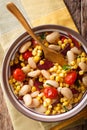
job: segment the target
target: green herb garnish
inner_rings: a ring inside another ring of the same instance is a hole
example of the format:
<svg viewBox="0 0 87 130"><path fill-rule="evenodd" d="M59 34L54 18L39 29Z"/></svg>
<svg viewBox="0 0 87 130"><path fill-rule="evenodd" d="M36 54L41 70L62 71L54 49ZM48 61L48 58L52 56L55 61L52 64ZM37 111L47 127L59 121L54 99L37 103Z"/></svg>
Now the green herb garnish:
<svg viewBox="0 0 87 130"><path fill-rule="evenodd" d="M76 79L75 84L77 87L80 87L80 83L78 79L77 81Z"/></svg>
<svg viewBox="0 0 87 130"><path fill-rule="evenodd" d="M43 33L40 35L41 39L45 39L45 34Z"/></svg>
<svg viewBox="0 0 87 130"><path fill-rule="evenodd" d="M64 107L63 105L63 109L67 112L68 110L65 105Z"/></svg>
<svg viewBox="0 0 87 130"><path fill-rule="evenodd" d="M48 83L46 83L47 85L52 86L54 86Z"/></svg>
<svg viewBox="0 0 87 130"><path fill-rule="evenodd" d="M72 66L66 65L65 65L61 68L64 70L69 70L71 67Z"/></svg>
<svg viewBox="0 0 87 130"><path fill-rule="evenodd" d="M38 87L41 89L44 87L41 85Z"/></svg>

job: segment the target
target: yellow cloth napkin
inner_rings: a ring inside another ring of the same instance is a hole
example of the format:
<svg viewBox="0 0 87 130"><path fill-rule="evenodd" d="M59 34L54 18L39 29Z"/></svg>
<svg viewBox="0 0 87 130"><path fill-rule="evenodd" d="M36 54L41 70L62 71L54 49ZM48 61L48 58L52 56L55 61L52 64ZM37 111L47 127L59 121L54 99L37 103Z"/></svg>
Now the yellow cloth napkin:
<svg viewBox="0 0 87 130"><path fill-rule="evenodd" d="M36 26L44 24L54 24L63 25L73 29L77 31L77 30L69 13L63 1L64 0L33 0L10 0L13 2L18 6L25 16L28 21L30 22L31 26ZM6 52L8 48L16 38L20 36L25 31L22 27L17 21L12 14L8 13L10 12L6 10L6 5L9 0L1 0L0 6L1 12L0 17L0 26L1 24L0 33L0 52L2 52L0 56L0 67L1 69L1 64L3 57ZM32 130L37 130L35 129L42 130L48 130L60 122L50 123L44 123L37 121L31 119L26 117L15 109L13 105L11 104L6 95L5 94L5 98L7 105L12 121L14 129L15 130L25 130L23 129ZM3 87L2 85L3 93L4 91ZM5 14L3 17L3 13Z"/></svg>

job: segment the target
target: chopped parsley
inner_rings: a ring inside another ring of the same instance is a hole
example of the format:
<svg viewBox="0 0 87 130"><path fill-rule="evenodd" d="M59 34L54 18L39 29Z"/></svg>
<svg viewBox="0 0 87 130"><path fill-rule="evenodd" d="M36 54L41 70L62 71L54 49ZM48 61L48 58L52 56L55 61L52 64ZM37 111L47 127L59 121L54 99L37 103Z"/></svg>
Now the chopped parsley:
<svg viewBox="0 0 87 130"><path fill-rule="evenodd" d="M61 68L64 70L69 70L71 67L72 66L66 65L65 65Z"/></svg>

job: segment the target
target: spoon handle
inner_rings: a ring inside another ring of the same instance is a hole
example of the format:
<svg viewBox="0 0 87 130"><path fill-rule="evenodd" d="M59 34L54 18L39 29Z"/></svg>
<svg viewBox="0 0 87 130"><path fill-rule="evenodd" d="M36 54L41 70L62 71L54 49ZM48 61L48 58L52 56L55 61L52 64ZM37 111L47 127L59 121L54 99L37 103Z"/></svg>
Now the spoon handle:
<svg viewBox="0 0 87 130"><path fill-rule="evenodd" d="M32 36L34 40L36 40L45 50L45 46L39 41L37 37L33 32L29 24L28 23L25 18L20 11L16 6L14 3L11 2L7 4L7 8L19 21L23 26L27 32L31 35L31 38Z"/></svg>

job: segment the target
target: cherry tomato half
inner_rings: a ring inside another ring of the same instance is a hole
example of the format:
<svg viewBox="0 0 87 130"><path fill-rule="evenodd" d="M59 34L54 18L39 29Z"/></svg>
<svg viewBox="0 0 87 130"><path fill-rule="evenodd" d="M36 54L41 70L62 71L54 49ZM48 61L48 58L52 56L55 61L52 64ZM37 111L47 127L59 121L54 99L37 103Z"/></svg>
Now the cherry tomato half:
<svg viewBox="0 0 87 130"><path fill-rule="evenodd" d="M22 55L24 59L24 60L28 60L28 58L32 56L32 52L27 50L27 51L22 54Z"/></svg>
<svg viewBox="0 0 87 130"><path fill-rule="evenodd" d="M19 68L18 68L14 70L13 75L14 79L16 79L18 81L23 81L25 79L25 75L23 71Z"/></svg>
<svg viewBox="0 0 87 130"><path fill-rule="evenodd" d="M65 83L70 85L74 84L75 80L76 82L77 75L76 71L72 71L70 72L66 75L65 80L64 78Z"/></svg>
<svg viewBox="0 0 87 130"><path fill-rule="evenodd" d="M46 87L44 90L44 94L46 98L54 99L57 98L58 94L58 92L56 88L52 87Z"/></svg>

